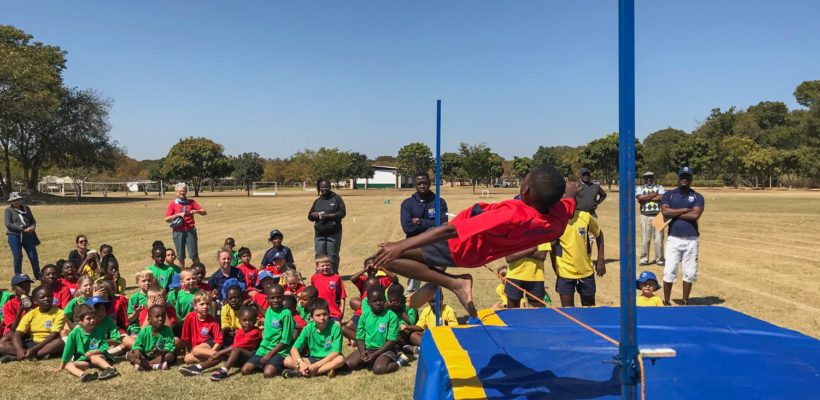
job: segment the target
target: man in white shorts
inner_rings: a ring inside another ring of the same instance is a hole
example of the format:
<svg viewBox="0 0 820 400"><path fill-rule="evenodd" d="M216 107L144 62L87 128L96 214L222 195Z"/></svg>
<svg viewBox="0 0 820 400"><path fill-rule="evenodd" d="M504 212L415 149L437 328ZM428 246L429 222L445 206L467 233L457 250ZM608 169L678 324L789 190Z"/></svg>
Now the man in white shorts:
<svg viewBox="0 0 820 400"><path fill-rule="evenodd" d="M663 281L664 304L669 306L672 287L677 278L678 264L680 262L683 279L683 304L688 305L692 284L696 281L698 266L698 250L699 240L698 221L703 212L705 202L703 196L691 189L692 173L691 168L684 166L678 170L678 187L663 194L661 202L661 211L666 219L672 219L670 224L666 243L665 256L666 264L664 268Z"/></svg>

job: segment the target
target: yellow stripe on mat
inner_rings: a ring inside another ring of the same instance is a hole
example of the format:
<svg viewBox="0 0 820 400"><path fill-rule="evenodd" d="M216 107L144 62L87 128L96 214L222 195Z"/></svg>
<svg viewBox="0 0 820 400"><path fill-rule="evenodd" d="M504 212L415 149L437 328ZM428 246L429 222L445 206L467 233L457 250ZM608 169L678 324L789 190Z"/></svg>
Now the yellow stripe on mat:
<svg viewBox="0 0 820 400"><path fill-rule="evenodd" d="M506 323L497 315L496 310L490 309L483 310L478 310L478 318L482 321L484 325L495 326L502 326L507 327Z"/></svg>
<svg viewBox="0 0 820 400"><path fill-rule="evenodd" d="M439 350L444 361L452 383L454 396L455 399L483 399L487 397L482 384L476 375L476 371L472 364L467 351L462 348L459 343L450 327L443 326L431 328L431 334Z"/></svg>

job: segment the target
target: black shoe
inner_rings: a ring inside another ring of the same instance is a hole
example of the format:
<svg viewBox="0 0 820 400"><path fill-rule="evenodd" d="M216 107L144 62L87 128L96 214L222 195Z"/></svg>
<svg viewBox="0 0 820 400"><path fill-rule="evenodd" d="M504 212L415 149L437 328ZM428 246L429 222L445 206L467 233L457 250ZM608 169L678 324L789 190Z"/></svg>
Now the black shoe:
<svg viewBox="0 0 820 400"><path fill-rule="evenodd" d="M641 262L640 261L639 266L645 266L650 264L647 262Z"/></svg>
<svg viewBox="0 0 820 400"><path fill-rule="evenodd" d="M98 374L95 372L86 372L82 374L80 378L81 382L88 382L93 381L98 379Z"/></svg>
<svg viewBox="0 0 820 400"><path fill-rule="evenodd" d="M302 376L300 372L296 370L292 369L286 369L286 370L282 372L282 377L286 379L301 377Z"/></svg>
<svg viewBox="0 0 820 400"><path fill-rule="evenodd" d="M209 377L213 381L221 381L228 378L228 372L221 368L217 370Z"/></svg>
<svg viewBox="0 0 820 400"><path fill-rule="evenodd" d="M114 368L113 367L109 367L102 371L102 372L97 379L100 380L105 380L110 379L116 377L120 375L118 371Z"/></svg>
<svg viewBox="0 0 820 400"><path fill-rule="evenodd" d="M663 301L663 305L666 306L671 306L671 303L666 301Z"/></svg>
<svg viewBox="0 0 820 400"><path fill-rule="evenodd" d="M0 363L7 363L11 362L18 361L18 359L16 356L10 355L5 355L0 358Z"/></svg>
<svg viewBox="0 0 820 400"><path fill-rule="evenodd" d="M179 368L180 373L181 373L185 376L194 376L199 375L201 374L203 370L195 365L191 365L189 366L184 366Z"/></svg>

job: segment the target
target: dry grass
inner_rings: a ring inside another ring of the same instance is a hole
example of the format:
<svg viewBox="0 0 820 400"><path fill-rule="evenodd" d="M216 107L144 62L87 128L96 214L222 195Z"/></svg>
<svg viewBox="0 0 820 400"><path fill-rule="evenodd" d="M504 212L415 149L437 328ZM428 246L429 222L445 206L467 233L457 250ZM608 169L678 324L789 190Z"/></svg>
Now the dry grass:
<svg viewBox="0 0 820 400"><path fill-rule="evenodd" d="M810 227L820 225L820 193L803 191L781 192L751 192L728 190L705 190L706 208L701 224L700 277L693 290L693 304L718 304L820 338L820 268L820 248L811 246ZM321 398L358 396L373 390L382 399L411 398L416 368L405 368L392 375L376 377L365 370L332 379L264 380L259 374L212 384L206 377L184 378L176 372L136 373L125 362L118 365L124 376L108 382L83 385L66 373L54 374L47 372L57 361L5 364L0 367L0 382L6 387L18 387L27 397L64 398L66 392L55 389L67 384L70 395L94 395L105 389L107 397L184 397L245 398L270 397L271 392ZM156 238L171 244L170 231L161 219L171 195L163 199L138 195L80 204L33 205L42 244L39 249L42 264L66 257L74 247L73 240L77 233L87 234L94 248L105 242L113 246L126 278L150 263L150 245ZM285 244L293 249L297 267L307 278L312 271L313 229L306 216L316 192L282 191L278 197L247 197L237 194L206 194L198 199L210 215L197 218L201 257L213 272L215 251L227 236L232 236L240 246L249 246L257 263L267 246L267 233L274 228L285 232ZM377 250L376 242L404 238L397 220L401 201L411 193L407 190L341 191L348 208L343 241L341 275L349 275L361 268L362 260ZM617 193L613 193L599 210L600 222L606 233L607 276L599 280L598 304L617 305L618 293ZM480 308L496 303L494 288L499 282L487 270L475 269L475 301ZM444 188L443 193L453 211L461 210L482 199L468 189ZM7 288L11 273L10 257L6 257L6 265L0 274L0 287ZM491 202L513 197L514 189L493 189ZM672 298L680 299L680 285L676 285ZM345 287L349 294L358 293L350 283ZM648 268L658 274L662 268L652 265ZM554 297L552 277L547 285ZM444 296L450 304L456 303L450 296Z"/></svg>

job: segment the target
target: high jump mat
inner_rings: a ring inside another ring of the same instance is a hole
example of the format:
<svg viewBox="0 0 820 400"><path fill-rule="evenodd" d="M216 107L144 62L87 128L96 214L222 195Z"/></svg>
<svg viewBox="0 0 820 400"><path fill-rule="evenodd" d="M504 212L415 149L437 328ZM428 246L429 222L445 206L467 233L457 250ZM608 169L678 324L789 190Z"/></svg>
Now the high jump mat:
<svg viewBox="0 0 820 400"><path fill-rule="evenodd" d="M479 315L484 325L433 328L424 333L418 362L414 398L419 399L615 399L621 398L620 369L616 362L618 347L551 309L482 310ZM639 307L637 313L639 349L668 348L676 351L674 358L644 359L646 399L820 399L820 341L795 331L779 327L736 311L716 306L690 306L686 307ZM565 308L561 310L615 340L620 338L620 309L613 307Z"/></svg>

